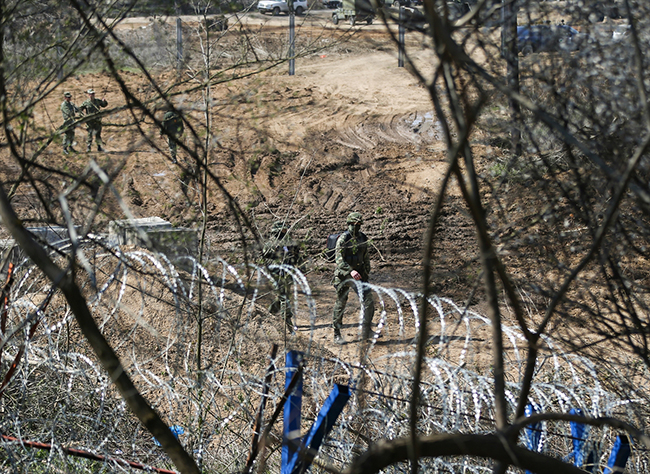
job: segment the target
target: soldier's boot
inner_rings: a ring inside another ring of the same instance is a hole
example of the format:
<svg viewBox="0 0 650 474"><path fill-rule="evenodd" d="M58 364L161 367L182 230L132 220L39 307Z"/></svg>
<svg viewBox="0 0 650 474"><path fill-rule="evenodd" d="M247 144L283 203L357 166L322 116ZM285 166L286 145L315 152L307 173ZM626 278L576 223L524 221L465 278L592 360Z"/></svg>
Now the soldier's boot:
<svg viewBox="0 0 650 474"><path fill-rule="evenodd" d="M102 146L101 145L97 145L97 151L99 152L103 152L104 150Z"/></svg>
<svg viewBox="0 0 650 474"><path fill-rule="evenodd" d="M91 152L91 147L89 144L86 149L86 152Z"/></svg>
<svg viewBox="0 0 650 474"><path fill-rule="evenodd" d="M74 152L72 153L77 153L77 150L75 149L71 146L69 147L69 151Z"/></svg>
<svg viewBox="0 0 650 474"><path fill-rule="evenodd" d="M286 322L287 333L292 336L295 336L296 333L295 328L291 320L289 318Z"/></svg>
<svg viewBox="0 0 650 474"><path fill-rule="evenodd" d="M277 314L279 313L281 309L281 305L280 301L276 299L276 300L271 303L268 308L268 311L272 314Z"/></svg>
<svg viewBox="0 0 650 474"><path fill-rule="evenodd" d="M364 324L362 328L362 340L366 341L368 340L372 340L374 334L371 330L370 326L365 324Z"/></svg>
<svg viewBox="0 0 650 474"><path fill-rule="evenodd" d="M66 146L65 147L64 145L63 152L65 155L69 155L68 147Z"/></svg>
<svg viewBox="0 0 650 474"><path fill-rule="evenodd" d="M380 332L375 332L369 327L371 326L364 326L362 330L362 336L363 340L370 341L374 339L378 339L383 337L383 334Z"/></svg>
<svg viewBox="0 0 650 474"><path fill-rule="evenodd" d="M337 344L341 345L346 344L347 341L345 339L341 334L339 329L334 329L334 342Z"/></svg>

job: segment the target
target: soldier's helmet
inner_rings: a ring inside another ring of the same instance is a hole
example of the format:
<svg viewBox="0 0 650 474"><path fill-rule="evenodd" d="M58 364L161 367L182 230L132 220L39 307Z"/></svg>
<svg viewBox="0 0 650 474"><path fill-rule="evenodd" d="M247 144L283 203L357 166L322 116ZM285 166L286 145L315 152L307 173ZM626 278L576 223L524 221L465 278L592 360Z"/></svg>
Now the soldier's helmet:
<svg viewBox="0 0 650 474"><path fill-rule="evenodd" d="M87 94L92 95L90 94L95 94L95 91L92 89L88 89L87 92Z"/></svg>
<svg viewBox="0 0 650 474"><path fill-rule="evenodd" d="M352 212L348 215L347 220L347 224L361 224L363 223L363 219L361 213L357 212Z"/></svg>
<svg viewBox="0 0 650 474"><path fill-rule="evenodd" d="M69 98L67 97L72 97L72 94L69 92L64 92L64 97Z"/></svg>
<svg viewBox="0 0 650 474"><path fill-rule="evenodd" d="M282 231L286 231L285 223L282 221L277 221L272 224L271 231L271 233L274 235L281 233Z"/></svg>

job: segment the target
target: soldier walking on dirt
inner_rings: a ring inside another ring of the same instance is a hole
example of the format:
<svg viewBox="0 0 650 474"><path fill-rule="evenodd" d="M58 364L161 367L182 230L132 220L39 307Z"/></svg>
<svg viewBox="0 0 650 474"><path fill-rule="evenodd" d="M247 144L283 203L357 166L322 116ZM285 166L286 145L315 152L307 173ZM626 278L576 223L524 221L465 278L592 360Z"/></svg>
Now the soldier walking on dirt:
<svg viewBox="0 0 650 474"><path fill-rule="evenodd" d="M347 302L349 291L353 284L353 280L357 281L368 282L370 270L371 270L368 247L368 237L359 230L363 221L362 216L359 212L351 212L347 218L348 230L339 236L336 242L335 257L336 267L332 283L336 290L337 298L333 311L332 324L334 331L334 342L341 345L346 342L341 333L343 314ZM374 303L371 289L364 288L361 302L364 308L364 318L362 332L364 340L369 338L371 325L374 314Z"/></svg>
<svg viewBox="0 0 650 474"><path fill-rule="evenodd" d="M81 112L78 107L72 102L72 94L69 92L64 92L64 100L60 107L64 122L61 128L64 134L63 141L63 153L67 155L69 151L76 152L73 146L75 135L75 126L76 115Z"/></svg>
<svg viewBox="0 0 650 474"><path fill-rule="evenodd" d="M86 123L88 132L87 143L87 147L86 151L90 153L92 142L94 136L97 146L97 150L100 152L104 151L101 135L102 127L102 123L101 119L98 115L101 107L107 107L108 103L105 99L95 99L95 92L93 89L89 89L87 93L89 97L88 100L84 101L80 107L80 111L84 112L85 116L90 117Z"/></svg>
<svg viewBox="0 0 650 474"><path fill-rule="evenodd" d="M162 129L160 135L161 139L165 133L167 134L169 150L173 164L177 163L176 154L177 156L177 146L178 140L183 133L184 129L184 124L182 119L178 113L173 110L169 110L164 115L162 123Z"/></svg>
<svg viewBox="0 0 650 474"><path fill-rule="evenodd" d="M269 240L264 246L262 253L265 265L288 265L295 266L299 264L299 250L296 244L287 237L287 225L282 221L275 221L272 226ZM289 335L295 335L295 329L293 321L293 311L290 296L293 279L290 273L282 269L274 268L271 272L277 284L277 288L275 291L275 298L269 307L269 312L283 316Z"/></svg>

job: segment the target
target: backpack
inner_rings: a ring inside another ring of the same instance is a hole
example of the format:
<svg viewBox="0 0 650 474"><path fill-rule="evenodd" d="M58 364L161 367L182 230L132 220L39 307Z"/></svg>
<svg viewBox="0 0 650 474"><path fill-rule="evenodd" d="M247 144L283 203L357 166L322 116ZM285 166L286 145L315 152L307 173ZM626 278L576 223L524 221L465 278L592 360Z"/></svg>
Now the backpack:
<svg viewBox="0 0 650 474"><path fill-rule="evenodd" d="M342 233L336 233L330 234L327 238L327 243L325 253L325 260L330 263L335 262L335 255L336 243L341 234Z"/></svg>
<svg viewBox="0 0 650 474"><path fill-rule="evenodd" d="M341 235L345 235L345 244L351 239L351 235L348 231L344 231L346 232L340 233L330 234L327 238L327 244L325 252L325 258L327 262L331 263L335 263L335 258L336 244L338 239ZM367 238L364 233L360 233L360 242L367 242Z"/></svg>
<svg viewBox="0 0 650 474"><path fill-rule="evenodd" d="M184 125L183 121L180 116L172 111L168 111L164 116L162 125L164 129L171 134L176 135L180 135L184 130Z"/></svg>

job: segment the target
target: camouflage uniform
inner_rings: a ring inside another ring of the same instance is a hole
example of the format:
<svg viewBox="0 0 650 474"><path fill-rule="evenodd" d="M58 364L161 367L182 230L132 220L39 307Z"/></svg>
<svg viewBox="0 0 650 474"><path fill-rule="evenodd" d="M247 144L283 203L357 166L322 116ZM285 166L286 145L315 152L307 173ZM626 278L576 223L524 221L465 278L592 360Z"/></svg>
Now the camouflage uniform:
<svg viewBox="0 0 650 474"><path fill-rule="evenodd" d="M299 262L299 251L297 246L291 241L286 236L287 229L282 221L278 221L272 225L270 240L265 244L262 254L265 265L289 265L296 266ZM269 307L269 311L274 314L280 313L284 318L287 329L290 334L295 334L295 330L293 322L293 310L290 297L293 280L292 276L288 272L278 269L272 269L272 273L278 286L275 295L275 299Z"/></svg>
<svg viewBox="0 0 650 474"><path fill-rule="evenodd" d="M368 247L368 239L359 229L362 222L362 215L357 212L352 212L347 217L348 230L337 239L335 254L336 267L334 277L332 281L337 293L337 300L334 307L332 321L335 342L340 343L345 342L340 332L342 325L343 314L347 301L349 292L354 280L350 274L355 269L361 276L361 282L368 282L370 270L371 270ZM374 314L374 303L371 290L364 288L362 295L362 301L364 308L363 337L368 338L370 334L370 328Z"/></svg>
<svg viewBox="0 0 650 474"><path fill-rule="evenodd" d="M70 100L66 100L72 97L71 92L65 92L64 97L66 98L61 105L61 110L64 122L61 128L64 134L63 141L63 150L65 154L68 154L68 150L75 151L72 147L75 135L75 127L74 123L76 119L76 115L80 112L79 108Z"/></svg>
<svg viewBox="0 0 650 474"><path fill-rule="evenodd" d="M182 134L184 130L184 123L180 116L175 111L167 111L164 116L162 123L163 129L167 132L168 144L171 157L173 163L176 163L177 147L177 143L178 139ZM162 138L162 131L161 136Z"/></svg>
<svg viewBox="0 0 650 474"><path fill-rule="evenodd" d="M96 141L98 151L103 151L103 144L101 136L102 126L101 118L96 117L88 120L86 124L88 132L87 143L87 152L91 151L92 142L94 137ZM108 106L107 100L99 99L94 98L95 91L91 89L86 92L89 94L90 98L82 103L80 110L87 116L92 116L100 113L100 108Z"/></svg>

